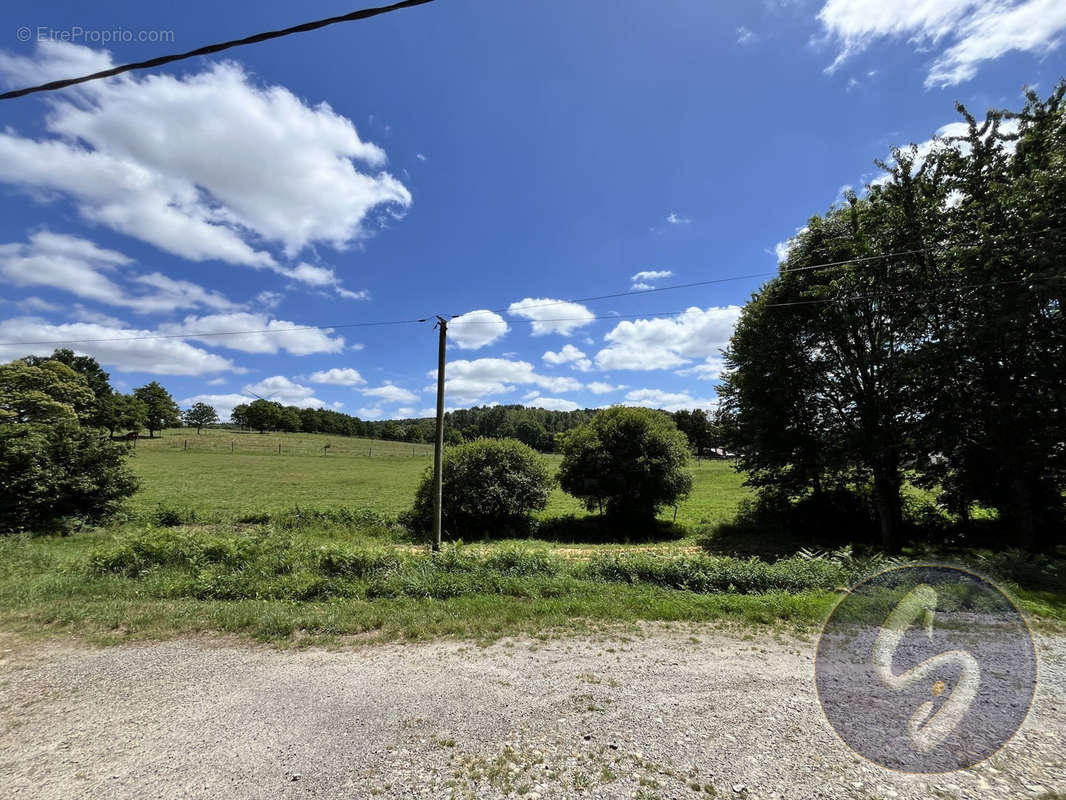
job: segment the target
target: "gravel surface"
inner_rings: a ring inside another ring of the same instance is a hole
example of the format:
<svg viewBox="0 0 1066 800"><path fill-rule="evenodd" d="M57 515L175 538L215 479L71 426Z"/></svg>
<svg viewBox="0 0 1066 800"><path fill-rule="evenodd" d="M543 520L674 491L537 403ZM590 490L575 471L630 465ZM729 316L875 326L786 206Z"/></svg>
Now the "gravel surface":
<svg viewBox="0 0 1066 800"><path fill-rule="evenodd" d="M209 638L97 648L0 636L0 796L24 798L254 798L345 797L700 798L1028 798L1066 789L1066 635L1039 638L1040 682L1034 707L1020 733L997 755L966 772L920 777L886 771L853 755L832 732L821 713L813 683L814 640L722 632L710 628L647 627L632 636L505 640L486 648L455 642L284 651Z"/></svg>

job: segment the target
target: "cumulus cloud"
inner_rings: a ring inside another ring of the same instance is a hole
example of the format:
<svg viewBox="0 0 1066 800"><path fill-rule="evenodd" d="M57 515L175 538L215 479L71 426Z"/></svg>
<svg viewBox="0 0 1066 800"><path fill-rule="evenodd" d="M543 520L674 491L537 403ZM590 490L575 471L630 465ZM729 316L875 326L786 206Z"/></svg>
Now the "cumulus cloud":
<svg viewBox="0 0 1066 800"><path fill-rule="evenodd" d="M582 371L588 371L592 369L592 362L583 351L571 344L566 344L559 352L546 351L542 357L547 364L558 365L569 364L575 369Z"/></svg>
<svg viewBox="0 0 1066 800"><path fill-rule="evenodd" d="M249 403L255 400L256 398L240 394L231 393L229 394L200 394L185 398L178 401L179 406L187 408L197 403L201 402L214 407L221 421L228 422L233 409L237 405Z"/></svg>
<svg viewBox="0 0 1066 800"><path fill-rule="evenodd" d="M725 369L725 364L724 359L720 356L708 356L704 362L684 369L678 370L676 374L687 377L694 376L701 380L717 380Z"/></svg>
<svg viewBox="0 0 1066 800"><path fill-rule="evenodd" d="M391 384L386 384L379 387L370 388L360 390L363 394L377 399L385 403L411 403L417 401L419 397L416 393L398 386Z"/></svg>
<svg viewBox="0 0 1066 800"><path fill-rule="evenodd" d="M509 305L509 313L531 320L532 335L537 336L554 333L569 335L579 328L583 327L594 321L594 314L582 304L545 298L525 298Z"/></svg>
<svg viewBox="0 0 1066 800"><path fill-rule="evenodd" d="M519 385L532 385L554 393L564 393L582 389L582 383L570 377L556 377L537 374L530 363L497 358L483 358L474 360L458 360L447 364L445 386L446 394L450 401L462 403L472 403L486 396L511 392ZM432 370L427 374L436 379L436 370ZM427 391L435 389L435 385L425 387Z"/></svg>
<svg viewBox="0 0 1066 800"><path fill-rule="evenodd" d="M135 338L157 335L155 331L141 330L94 322L77 322L54 325L36 317L19 317L0 322L0 342L62 341L101 340L68 345L77 352L92 356L105 366L125 372L145 372L160 375L179 375L192 376L224 371L243 372L232 361L177 339ZM0 359L9 360L31 354L48 355L56 348L56 344L0 344Z"/></svg>
<svg viewBox="0 0 1066 800"><path fill-rule="evenodd" d="M624 389L628 387L621 385L611 385L609 383L598 381L588 383L586 387L591 393L599 395L605 394Z"/></svg>
<svg viewBox="0 0 1066 800"><path fill-rule="evenodd" d="M356 386L366 384L365 380L358 371L352 368L330 368L332 369L321 371L316 371L309 376L308 380L313 383L346 386Z"/></svg>
<svg viewBox="0 0 1066 800"><path fill-rule="evenodd" d="M717 399L697 399L684 392L672 393L657 389L641 389L628 392L625 398L625 405L630 405L654 408L673 412L683 409L693 409L698 408L706 410L714 409L717 405Z"/></svg>
<svg viewBox="0 0 1066 800"><path fill-rule="evenodd" d="M675 274L671 271L667 270L648 270L635 273L631 278L632 283L631 290L636 291L645 291L654 288L653 281L670 278Z"/></svg>
<svg viewBox="0 0 1066 800"><path fill-rule="evenodd" d="M876 0L828 0L817 16L828 37L839 44L840 52L826 71L832 72L851 56L863 50L880 38L905 38L922 51L938 49L925 80L926 87L947 87L972 79L982 62L993 60L1014 51L1045 55L1058 47L1066 24L1066 5L1059 0L898 0L889 4Z"/></svg>
<svg viewBox="0 0 1066 800"><path fill-rule="evenodd" d="M256 395L268 400L288 406L296 406L302 408L321 408L325 405L323 401L315 397L313 388L296 383L284 376L277 375L243 387L246 394Z"/></svg>
<svg viewBox="0 0 1066 800"><path fill-rule="evenodd" d="M278 245L287 259L320 242L342 249L369 234L368 220L379 211L401 211L411 204L411 195L403 184L383 169L387 156L379 146L361 139L352 122L325 104L308 105L284 87L258 85L238 64L222 61L198 73L130 75L84 84L66 95L52 97L43 137L23 136L10 127L0 131L0 180L36 193L48 192L69 197L85 219L147 242L166 251L193 261L214 259L257 268L268 268L312 285L325 285L328 276L309 265L285 266L261 245ZM3 55L0 70L11 82L23 82L26 75L69 73L75 63L111 64L109 55L70 43L40 42L35 58Z"/></svg>
<svg viewBox="0 0 1066 800"><path fill-rule="evenodd" d="M128 267L133 261L120 252L103 248L84 238L45 231L38 231L30 235L29 242L0 244L0 280L22 287L45 286L69 292L79 297L110 305L129 308L139 313L151 313L198 307L221 310L235 308L234 304L217 292L207 290L189 281L173 279L158 272L143 274L123 270L127 286L119 285L120 269Z"/></svg>
<svg viewBox="0 0 1066 800"><path fill-rule="evenodd" d="M266 315L247 312L236 312L203 316L188 316L180 322L159 325L159 332L172 335L180 335L230 349L251 353L273 354L283 350L293 355L306 355L316 353L336 353L344 350L344 338L339 336L333 337L331 329L316 329L303 327L292 321L273 319ZM230 331L254 331L235 335L215 336L202 336L206 334Z"/></svg>
<svg viewBox="0 0 1066 800"><path fill-rule="evenodd" d="M704 359L715 355L727 344L740 313L740 306L701 308L691 307L678 317L644 319L621 322L604 337L609 344L595 356L596 366L604 370L624 369L639 370L670 369L688 365L692 359Z"/></svg>
<svg viewBox="0 0 1066 800"><path fill-rule="evenodd" d="M537 395L529 399L524 405L530 408L541 408L546 410L565 411L574 411L580 408L579 404L569 400L557 398L545 397Z"/></svg>
<svg viewBox="0 0 1066 800"><path fill-rule="evenodd" d="M449 338L459 347L465 349L479 349L495 342L502 338L510 329L503 317L492 311L482 309L465 313L452 319L448 324Z"/></svg>
<svg viewBox="0 0 1066 800"><path fill-rule="evenodd" d="M683 225L688 224L692 221L689 218L682 216L675 212L671 212L666 219L667 223L674 225Z"/></svg>

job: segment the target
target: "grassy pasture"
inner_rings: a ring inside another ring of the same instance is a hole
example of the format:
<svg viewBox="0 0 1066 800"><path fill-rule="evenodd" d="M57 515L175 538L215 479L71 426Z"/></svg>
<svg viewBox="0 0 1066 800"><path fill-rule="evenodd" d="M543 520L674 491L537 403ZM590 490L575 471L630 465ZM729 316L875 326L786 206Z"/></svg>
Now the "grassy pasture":
<svg viewBox="0 0 1066 800"><path fill-rule="evenodd" d="M634 544L565 539L480 541L433 556L393 521L410 506L417 482L431 462L431 447L307 434L260 435L223 430L176 430L139 442L130 464L143 481L127 523L68 536L0 537L0 627L29 634L72 633L102 642L220 631L285 642L326 642L343 635L369 641L454 636L487 640L523 632L539 636L566 631L639 632L639 622L754 624L810 633L821 622L856 571L877 567L874 561L843 565L824 560L811 564L797 557L771 564L704 554L695 546L698 535L731 518L748 491L728 462L691 463L695 490L678 508L676 520L685 537ZM1006 557L997 567L1026 611L1050 625L1066 623L1066 595L1049 583L1042 567ZM574 499L557 490L541 516L546 525L567 515L588 516ZM194 512L195 523L166 528L158 507ZM662 521L673 521L673 508L664 510ZM1058 561L1050 568L1057 577L1064 567Z"/></svg>
<svg viewBox="0 0 1066 800"><path fill-rule="evenodd" d="M189 429L173 429L154 440L139 440L131 465L142 481L142 488L130 504L135 511L147 511L161 504L195 511L199 518L211 520L259 512L275 512L298 506L309 508L357 506L392 516L410 508L415 489L425 470L432 465L432 446L314 434L263 434L205 429L199 437ZM748 492L729 462L705 460L698 464L693 460L694 491L678 508L677 523L693 530L728 519ZM577 501L556 488L542 518L587 514ZM673 508L662 511L662 520L673 520ZM560 456L550 454L547 458L557 466ZM323 445L332 445L324 456Z"/></svg>

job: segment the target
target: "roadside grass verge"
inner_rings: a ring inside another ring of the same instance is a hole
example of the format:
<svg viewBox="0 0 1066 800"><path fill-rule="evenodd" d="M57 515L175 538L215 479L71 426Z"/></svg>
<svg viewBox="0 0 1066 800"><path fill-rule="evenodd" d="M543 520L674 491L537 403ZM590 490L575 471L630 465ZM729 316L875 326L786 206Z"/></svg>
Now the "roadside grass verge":
<svg viewBox="0 0 1066 800"><path fill-rule="evenodd" d="M645 621L723 622L781 626L808 631L822 622L846 585L896 562L855 558L848 554L805 554L770 562L693 553L598 550L576 559L536 543L518 541L447 547L439 555L403 542L400 534L384 517L320 513L282 515L269 524L236 523L226 526L131 526L68 537L10 537L0 540L0 626L21 632L72 633L108 642L206 631L236 633L275 642L318 641L353 635L375 641L453 636L485 640L513 634L595 630L599 627ZM985 573L997 571L1027 614L1050 624L1066 623L1066 593L1058 582L1061 564L1025 565L1007 554L985 556Z"/></svg>

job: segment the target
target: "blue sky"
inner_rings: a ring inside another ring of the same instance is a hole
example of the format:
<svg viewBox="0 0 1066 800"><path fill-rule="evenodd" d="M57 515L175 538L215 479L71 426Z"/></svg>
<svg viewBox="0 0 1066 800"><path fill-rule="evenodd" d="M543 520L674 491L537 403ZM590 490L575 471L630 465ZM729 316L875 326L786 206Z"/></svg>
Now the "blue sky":
<svg viewBox="0 0 1066 800"><path fill-rule="evenodd" d="M449 345L448 407L512 402L562 409L632 403L671 409L713 405L720 350L759 277L648 294L648 288L771 272L790 234L840 199L841 189L875 179L891 144L924 143L956 117L956 99L976 111L1020 104L1023 85L1049 90L1066 71L1058 43L1066 30L1066 5L1059 0L785 0L741 3L439 0L431 5L49 94L0 103L0 342L109 339L69 346L98 357L121 389L158 379L184 404L203 398L224 412L252 392L287 404L333 407L368 418L431 414L437 336L430 323L180 339L188 334L402 320L454 314ZM353 9L346 3L183 3L181 9L140 3L77 4L8 0L0 29L0 81L12 88L214 42ZM50 345L1 344L3 359L52 350ZM561 302L618 292L626 296L578 303Z"/></svg>

